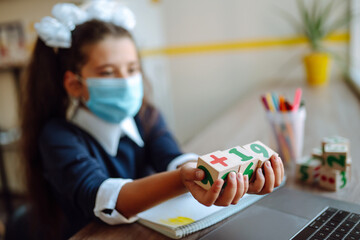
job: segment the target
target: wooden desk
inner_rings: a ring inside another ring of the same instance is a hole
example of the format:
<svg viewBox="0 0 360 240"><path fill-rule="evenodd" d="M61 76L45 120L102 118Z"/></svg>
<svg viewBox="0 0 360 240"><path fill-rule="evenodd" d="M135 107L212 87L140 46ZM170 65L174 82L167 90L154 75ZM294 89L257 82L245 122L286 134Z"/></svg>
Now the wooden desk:
<svg viewBox="0 0 360 240"><path fill-rule="evenodd" d="M326 87L311 88L300 83L292 83L280 84L275 87L264 87L253 91L246 96L237 104L231 107L221 116L211 124L200 134L184 146L184 150L188 152L195 152L201 155L214 151L245 144L254 140L259 140L275 148L274 142L270 141L272 135L270 127L267 122L263 107L260 102L259 96L268 91L275 91L292 97L297 87L301 86L303 90L303 98L306 104L307 116L305 128L304 154L310 154L313 147L320 147L322 138L326 136L339 135L351 140L352 170L352 176L351 183L345 188L337 192L329 192L316 187L301 185L294 181L294 167L290 166L286 168L288 179L286 184L288 187L354 203L360 203L360 148L356 145L360 144L360 105L358 100L345 83L341 82L332 82L332 84ZM109 226L105 224L91 223L84 228L71 238L72 240L89 239L168 239L168 238L137 223L129 225ZM234 217L233 216L208 228L193 234L183 239L197 239Z"/></svg>

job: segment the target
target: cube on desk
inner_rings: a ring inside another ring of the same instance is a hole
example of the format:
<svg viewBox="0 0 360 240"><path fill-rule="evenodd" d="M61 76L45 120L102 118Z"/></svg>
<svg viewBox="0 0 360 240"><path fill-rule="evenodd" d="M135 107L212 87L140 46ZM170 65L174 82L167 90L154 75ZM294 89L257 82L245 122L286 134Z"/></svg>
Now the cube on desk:
<svg viewBox="0 0 360 240"><path fill-rule="evenodd" d="M303 158L302 158L300 162L296 163L296 179L302 182L310 184L315 183L319 180L320 170L322 164L321 160L315 157L311 156L307 156Z"/></svg>
<svg viewBox="0 0 360 240"><path fill-rule="evenodd" d="M314 148L312 152L312 159L307 161L316 161L313 159L319 159L322 163L319 169L314 173L315 168L312 168L307 164L303 162L297 164L296 173L296 177L304 182L308 183L317 182L311 179L311 176L317 175L319 171L319 185L323 188L329 190L336 191L345 187L349 182L351 178L351 165L352 163L350 153L350 141L344 137L336 136L322 138L321 149Z"/></svg>
<svg viewBox="0 0 360 240"><path fill-rule="evenodd" d="M313 158L319 159L321 161L322 165L324 165L323 160L323 152L322 148L313 148L312 150L312 154L311 154Z"/></svg>
<svg viewBox="0 0 360 240"><path fill-rule="evenodd" d="M332 143L328 143L323 146L324 151L323 153L324 165L330 168L342 171L345 171L350 158L349 158L348 154L349 150L347 145L343 144Z"/></svg>
<svg viewBox="0 0 360 240"><path fill-rule="evenodd" d="M331 137L324 137L322 140L322 151L325 152L325 145L328 144L342 144L347 146L348 147L348 151L350 151L350 140L346 138L339 136L333 136Z"/></svg>
<svg viewBox="0 0 360 240"><path fill-rule="evenodd" d="M347 167L345 171L341 171L329 168L325 166L323 166L320 170L320 175L319 184L322 188L333 191L336 191L343 188L350 182L351 176L351 168Z"/></svg>

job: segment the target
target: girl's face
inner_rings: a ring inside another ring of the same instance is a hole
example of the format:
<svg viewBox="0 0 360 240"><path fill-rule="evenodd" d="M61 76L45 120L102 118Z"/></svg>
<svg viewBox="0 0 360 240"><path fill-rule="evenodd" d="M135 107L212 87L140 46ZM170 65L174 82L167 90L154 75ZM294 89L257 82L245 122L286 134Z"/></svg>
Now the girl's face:
<svg viewBox="0 0 360 240"><path fill-rule="evenodd" d="M83 51L85 51L88 59L85 65L81 69L80 73L82 80L83 78L82 84L78 84L78 78L74 73L66 72L64 78L64 85L69 95L78 98L83 98L86 102L89 98L89 95L86 84L86 79L90 77L107 78L126 78L139 73L140 71L140 64L135 44L129 37L116 37L110 36L97 43L84 47Z"/></svg>
<svg viewBox="0 0 360 240"><path fill-rule="evenodd" d="M120 37L108 37L98 43L90 46L85 47L84 51L87 51L88 60L86 64L82 67L81 72L81 76L85 79L89 77L107 77L126 78L135 74L139 73L140 67L136 48L132 40L126 37L118 38Z"/></svg>

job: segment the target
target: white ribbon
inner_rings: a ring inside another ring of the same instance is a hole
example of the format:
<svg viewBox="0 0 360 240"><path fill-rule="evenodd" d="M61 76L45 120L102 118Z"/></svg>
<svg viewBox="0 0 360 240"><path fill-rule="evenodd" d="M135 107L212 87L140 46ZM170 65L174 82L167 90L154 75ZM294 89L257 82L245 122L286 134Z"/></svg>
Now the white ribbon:
<svg viewBox="0 0 360 240"><path fill-rule="evenodd" d="M53 7L52 12L53 16L61 22L71 30L71 31L75 29L75 26L83 23L88 20L87 13L82 9L81 9L73 4L67 3L63 3L61 4L57 4Z"/></svg>
<svg viewBox="0 0 360 240"><path fill-rule="evenodd" d="M41 21L40 23L35 23L35 28L40 38L45 42L47 46L53 47L57 47L68 48L71 46L71 33L69 29L63 24L56 19L55 19L51 17L44 17Z"/></svg>
<svg viewBox="0 0 360 240"><path fill-rule="evenodd" d="M92 2L89 4L84 6L84 8L87 13L89 20L93 19L97 19L106 22L111 22L128 30L132 30L135 26L136 22L135 21L135 17L132 11L128 8L123 6L119 7L119 3L114 1L104 0L98 0Z"/></svg>
<svg viewBox="0 0 360 240"><path fill-rule="evenodd" d="M135 27L136 23L134 14L129 8L117 2L109 0L94 0L80 8L73 4L69 3L59 3L54 6L52 10L52 14L54 18L48 16L43 18L39 23L35 23L35 28L40 38L44 41L47 46L51 47L70 48L71 46L71 31L75 29L76 26L89 20L96 19L106 22L110 22L116 25L124 28L130 31Z"/></svg>

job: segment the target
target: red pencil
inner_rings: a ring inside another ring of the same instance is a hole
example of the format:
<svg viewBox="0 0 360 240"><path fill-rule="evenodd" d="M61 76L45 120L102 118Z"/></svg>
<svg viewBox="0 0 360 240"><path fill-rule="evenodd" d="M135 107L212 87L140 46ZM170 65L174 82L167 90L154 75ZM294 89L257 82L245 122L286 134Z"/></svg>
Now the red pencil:
<svg viewBox="0 0 360 240"><path fill-rule="evenodd" d="M285 106L287 111L291 111L293 108L293 107L286 99L285 102Z"/></svg>
<svg viewBox="0 0 360 240"><path fill-rule="evenodd" d="M261 98L262 101L264 106L267 111L269 110L269 107L267 102L265 96L262 95Z"/></svg>
<svg viewBox="0 0 360 240"><path fill-rule="evenodd" d="M295 93L293 105L292 111L297 111L299 107L301 102L302 90L301 88L297 88Z"/></svg>

